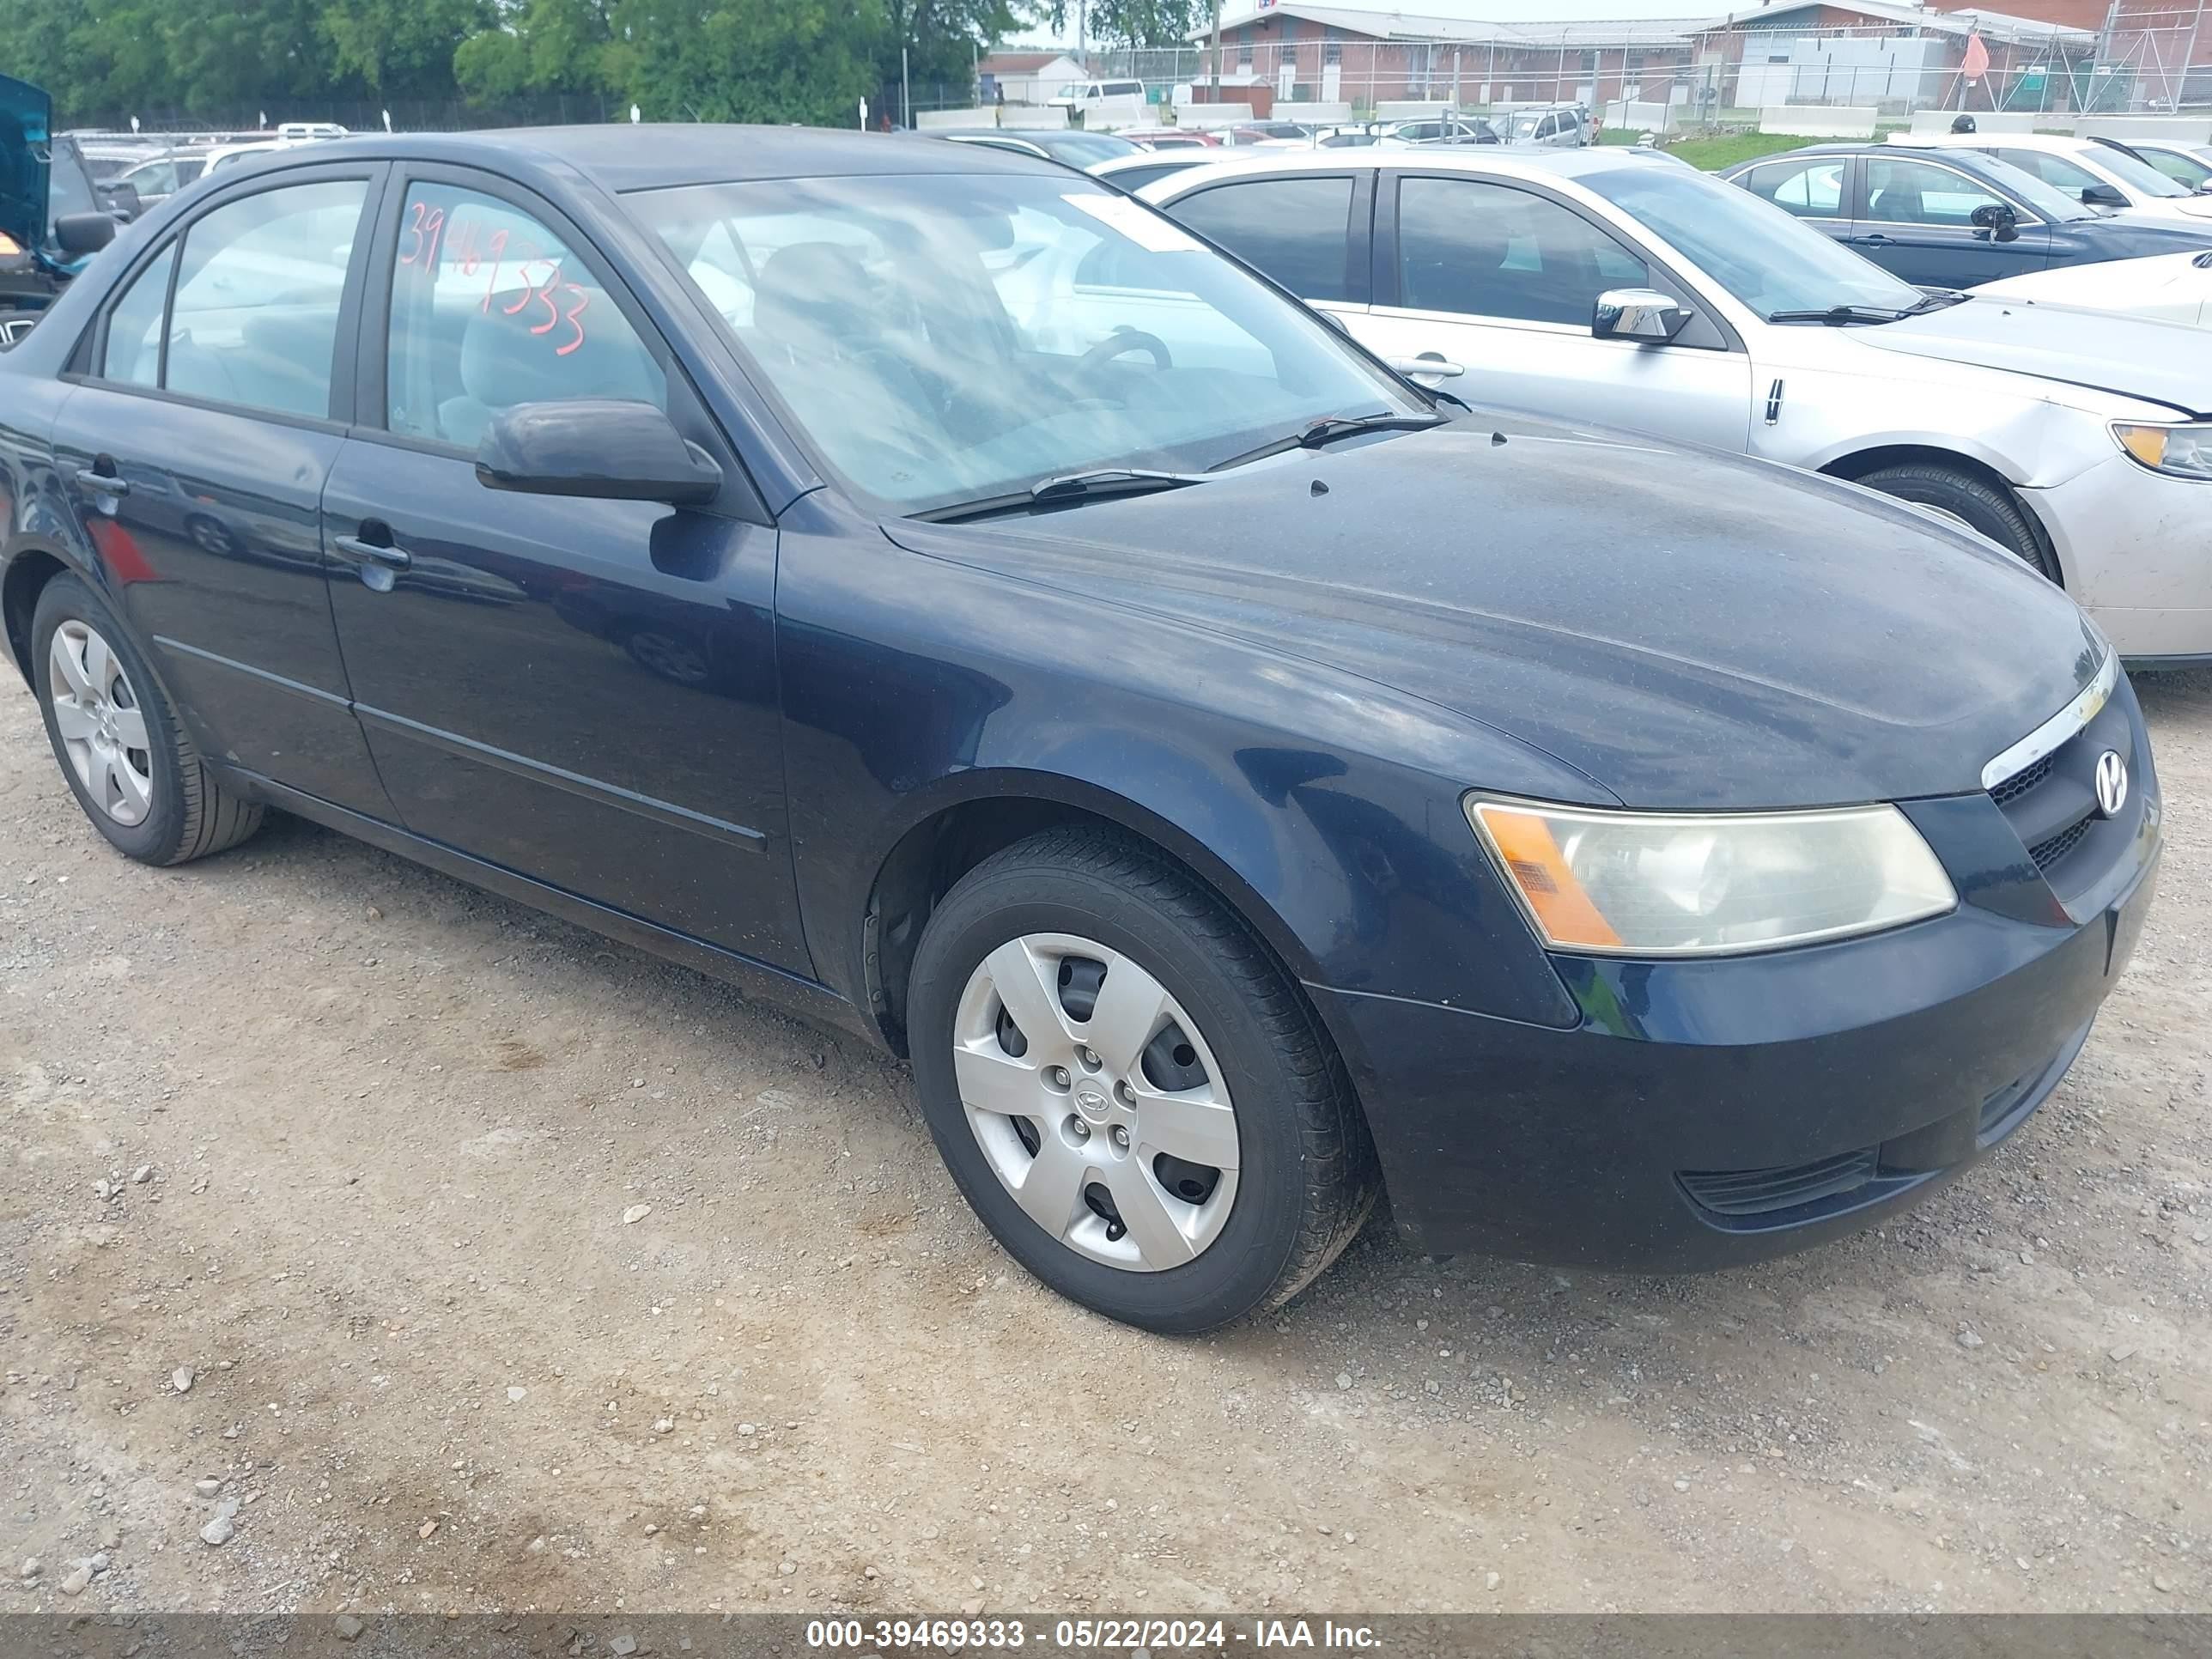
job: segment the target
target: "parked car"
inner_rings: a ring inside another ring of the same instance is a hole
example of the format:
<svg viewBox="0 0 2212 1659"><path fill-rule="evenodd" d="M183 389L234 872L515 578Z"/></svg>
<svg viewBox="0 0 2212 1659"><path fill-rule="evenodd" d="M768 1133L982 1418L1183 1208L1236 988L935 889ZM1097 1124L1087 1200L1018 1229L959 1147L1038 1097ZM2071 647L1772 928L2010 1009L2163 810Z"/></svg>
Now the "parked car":
<svg viewBox="0 0 2212 1659"><path fill-rule="evenodd" d="M1095 178L1107 180L1121 189L1133 192L1146 185L1189 167L1212 164L1223 159L1218 150L1194 148L1113 157L1085 168Z"/></svg>
<svg viewBox="0 0 2212 1659"><path fill-rule="evenodd" d="M1281 120L1239 123L1225 131L1224 137L1231 144L1238 145L1309 140L1315 136L1316 129L1308 124Z"/></svg>
<svg viewBox="0 0 2212 1659"><path fill-rule="evenodd" d="M1498 133L1486 122L1476 118L1437 118L1401 121L1388 130L1388 136L1407 143L1423 145L1497 144L1502 142Z"/></svg>
<svg viewBox="0 0 2212 1659"><path fill-rule="evenodd" d="M1528 106L1515 109L1504 119L1502 139L1506 145L1581 149L1589 143L1589 118L1587 111L1577 104L1550 106Z"/></svg>
<svg viewBox="0 0 2212 1659"><path fill-rule="evenodd" d="M1218 149L1222 141L1216 136L1200 129L1176 127L1124 128L1115 135L1147 149L1155 150L1182 149Z"/></svg>
<svg viewBox="0 0 2212 1659"><path fill-rule="evenodd" d="M1141 102L1146 97L1144 83L1139 79L1126 78L1096 81L1068 86L1046 101L1052 105L1078 108L1111 100L1132 100Z"/></svg>
<svg viewBox="0 0 2212 1659"><path fill-rule="evenodd" d="M94 182L73 137L51 136L51 104L43 88L0 76L0 347L11 345L27 334L52 300L113 235L118 221L136 205L136 196L125 187L104 186Z"/></svg>
<svg viewBox="0 0 2212 1659"><path fill-rule="evenodd" d="M2047 269L2179 253L2212 246L2212 221L2200 226L2101 211L2011 164L1972 150L1912 151L1889 145L1839 144L1809 147L1729 169L1723 177L1853 248L1887 270L1915 284L1966 288Z"/></svg>
<svg viewBox="0 0 2212 1659"><path fill-rule="evenodd" d="M2124 210L2140 217L2195 226L2212 225L2212 198L2202 198L2122 147L2093 139L2055 135L1978 133L1936 135L1893 135L1889 142L1895 146L1931 149L1969 149L1990 155L2034 175L2089 206Z"/></svg>
<svg viewBox="0 0 2212 1659"><path fill-rule="evenodd" d="M1464 410L1410 386L1276 289L1122 193L1032 158L849 132L613 125L507 134L376 136L210 178L142 220L0 365L0 489L42 506L0 528L0 617L70 791L116 849L161 866L236 845L273 805L712 972L910 1056L925 1115L958 1185L1004 1248L1050 1285L1120 1320L1192 1332L1287 1298L1328 1263L1384 1184L1413 1246L1674 1270L1748 1260L1869 1222L1932 1188L2018 1127L2063 1075L2138 936L2161 845L2162 804L2139 710L2106 641L2068 597L1973 536L1851 487L1698 449ZM1107 284L1183 303L1182 351L1139 326L1050 337L1015 279L1068 247ZM176 500L219 501L220 531L177 532ZM1041 252L994 276L978 256L1026 239ZM738 323L690 273L743 285ZM264 534L318 557L252 557Z"/></svg>
<svg viewBox="0 0 2212 1659"><path fill-rule="evenodd" d="M1145 188L1143 197L1326 310L1400 371L1439 381L1469 400L1687 439L1850 479L1949 516L1997 544L2074 594L2131 660L2181 662L2212 658L2212 429L2197 418L2212 380L2212 337L2166 324L1987 301L1911 287L1740 188L1621 146L1566 155L1467 149L1384 159L1284 155L1231 168L1194 168Z"/></svg>
<svg viewBox="0 0 2212 1659"><path fill-rule="evenodd" d="M1979 297L2115 313L2199 326L2212 326L2212 252L2167 255L2035 273L1985 285L1976 291Z"/></svg>
<svg viewBox="0 0 2212 1659"><path fill-rule="evenodd" d="M983 128L933 131L926 136L965 144L980 145L1054 161L1079 169L1115 158L1152 154L1133 143L1116 135L1070 129Z"/></svg>
<svg viewBox="0 0 2212 1659"><path fill-rule="evenodd" d="M2212 189L2212 144L2201 144L2170 140L2130 139L2121 147L2185 189L2201 194Z"/></svg>
<svg viewBox="0 0 2212 1659"><path fill-rule="evenodd" d="M138 162L118 175L116 182L131 186L143 204L163 199L198 179L208 165L208 156L204 152L177 152L163 155Z"/></svg>

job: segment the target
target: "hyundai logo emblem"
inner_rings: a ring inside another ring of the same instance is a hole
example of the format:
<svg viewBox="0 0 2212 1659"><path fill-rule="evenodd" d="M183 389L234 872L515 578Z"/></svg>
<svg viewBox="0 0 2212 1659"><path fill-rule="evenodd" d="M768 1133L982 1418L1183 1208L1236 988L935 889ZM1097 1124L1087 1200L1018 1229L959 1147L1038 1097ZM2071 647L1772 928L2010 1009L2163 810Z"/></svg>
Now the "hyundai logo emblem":
<svg viewBox="0 0 2212 1659"><path fill-rule="evenodd" d="M2125 760L2118 752L2108 750L2100 756L2095 767L2094 783L2100 814L2106 819L2116 817L2125 805L2129 791L2129 775Z"/></svg>

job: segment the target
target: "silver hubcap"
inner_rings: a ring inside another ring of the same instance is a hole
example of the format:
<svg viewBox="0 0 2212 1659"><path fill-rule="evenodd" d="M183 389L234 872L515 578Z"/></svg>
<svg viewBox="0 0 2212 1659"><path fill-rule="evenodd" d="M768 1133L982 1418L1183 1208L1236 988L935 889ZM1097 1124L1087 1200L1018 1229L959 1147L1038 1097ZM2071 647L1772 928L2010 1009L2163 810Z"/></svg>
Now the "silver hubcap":
<svg viewBox="0 0 2212 1659"><path fill-rule="evenodd" d="M1217 1061L1194 1024L1158 981L1127 957L1097 943L1066 934L1035 934L1009 941L992 952L969 977L955 1028L955 1067L968 1122L995 1175L1030 1218L1057 1241L1091 1259L1128 1271L1155 1272L1188 1262L1217 1240L1235 1202L1240 1153L1236 1116Z"/></svg>
<svg viewBox="0 0 2212 1659"><path fill-rule="evenodd" d="M64 623L53 635L50 653L50 692L56 725L70 762L85 793L111 819L130 827L143 823L152 807L153 789L147 727L137 695L107 642L85 623L73 619Z"/></svg>

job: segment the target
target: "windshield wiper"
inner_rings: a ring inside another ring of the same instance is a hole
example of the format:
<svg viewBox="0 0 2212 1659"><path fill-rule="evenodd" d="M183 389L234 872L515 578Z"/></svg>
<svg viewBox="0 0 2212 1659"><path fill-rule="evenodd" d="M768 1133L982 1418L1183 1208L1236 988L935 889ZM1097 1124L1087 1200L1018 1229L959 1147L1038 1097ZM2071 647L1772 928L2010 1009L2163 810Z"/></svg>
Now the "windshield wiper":
<svg viewBox="0 0 2212 1659"><path fill-rule="evenodd" d="M1452 417L1440 414L1385 414L1360 416L1329 416L1312 421L1297 431L1216 463L1208 471L1225 471L1296 448L1317 448L1342 437L1377 431L1424 429L1445 423Z"/></svg>
<svg viewBox="0 0 2212 1659"><path fill-rule="evenodd" d="M1106 468L1048 477L1018 490L935 508L911 515L920 521L958 522L1000 513L1110 496L1157 492L1210 481L1203 475L1151 469Z"/></svg>
<svg viewBox="0 0 2212 1659"><path fill-rule="evenodd" d="M1818 323L1834 327L1859 324L1884 324L1894 321L1918 308L1883 307L1844 304L1823 309L1785 310L1770 313L1766 320L1772 324Z"/></svg>

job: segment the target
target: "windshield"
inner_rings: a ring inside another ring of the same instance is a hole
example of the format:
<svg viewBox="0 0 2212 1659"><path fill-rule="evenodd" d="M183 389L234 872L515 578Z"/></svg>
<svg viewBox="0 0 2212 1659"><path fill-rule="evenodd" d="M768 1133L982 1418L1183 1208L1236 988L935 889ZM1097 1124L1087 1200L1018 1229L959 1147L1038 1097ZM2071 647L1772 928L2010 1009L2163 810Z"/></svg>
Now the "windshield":
<svg viewBox="0 0 2212 1659"><path fill-rule="evenodd" d="M1513 116L1510 132L1515 140L1522 140L1533 137L1539 124L1544 118L1540 112L1529 112Z"/></svg>
<svg viewBox="0 0 2212 1659"><path fill-rule="evenodd" d="M1035 139L1056 159L1079 166L1144 152L1138 144L1114 135L1067 133L1023 134Z"/></svg>
<svg viewBox="0 0 2212 1659"><path fill-rule="evenodd" d="M2100 144L2083 158L2092 166L2109 173L2131 190L2148 197L2161 198L2185 197L2193 193L2132 153Z"/></svg>
<svg viewBox="0 0 2212 1659"><path fill-rule="evenodd" d="M1133 199L1073 176L945 174L755 181L631 193L627 205L672 252L827 465L860 491L902 512L921 512L1023 489L1045 478L1111 466L1202 470L1325 416L1425 413L1428 406L1360 357L1328 326Z"/></svg>
<svg viewBox="0 0 2212 1659"><path fill-rule="evenodd" d="M1766 319L1783 312L1823 311L1843 306L1903 312L1926 298L1922 293L1783 210L1745 191L1688 168L1637 167L1612 169L1585 177L1581 182L1656 232L1738 299Z"/></svg>

